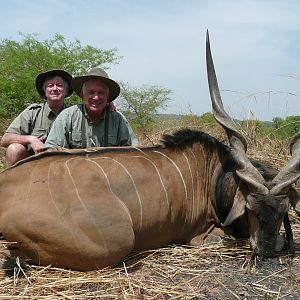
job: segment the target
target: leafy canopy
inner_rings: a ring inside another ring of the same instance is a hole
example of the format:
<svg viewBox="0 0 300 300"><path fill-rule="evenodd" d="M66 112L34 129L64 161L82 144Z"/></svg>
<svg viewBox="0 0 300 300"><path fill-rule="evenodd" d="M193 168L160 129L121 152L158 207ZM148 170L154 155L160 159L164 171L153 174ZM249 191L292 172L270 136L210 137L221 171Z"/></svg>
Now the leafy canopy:
<svg viewBox="0 0 300 300"><path fill-rule="evenodd" d="M48 40L39 41L36 35L19 33L22 38L20 42L8 39L4 39L0 41L0 116L9 118L14 117L18 114L30 104L43 101L35 89L35 79L38 74L53 69L63 69L75 76L85 73L89 68L97 66L107 69L109 64L117 64L120 59L116 49L104 50L88 45L82 46L79 40L71 41L67 41L61 34L56 34ZM67 100L72 105L80 100L74 94Z"/></svg>
<svg viewBox="0 0 300 300"><path fill-rule="evenodd" d="M35 79L38 74L53 69L63 69L76 76L86 73L89 68L99 66L106 70L110 64L118 64L121 58L118 54L116 49L105 50L94 47L90 45L82 46L79 40L67 41L61 34L55 34L52 38L42 41L38 40L36 35L20 33L21 41L16 41L8 39L0 40L0 115L1 119L10 119L16 116L30 104L44 101L37 92L35 86ZM146 135L150 132L155 121L154 116L159 110L165 108L170 98L171 90L156 86L130 87L128 83L120 83L122 93L119 101L121 102L120 108L131 121L133 127ZM66 100L66 104L71 105L82 101L74 94Z"/></svg>
<svg viewBox="0 0 300 300"><path fill-rule="evenodd" d="M289 116L284 119L278 118L280 117L273 118L273 129L272 136L280 138L289 138L296 134L298 132L300 125L300 116Z"/></svg>
<svg viewBox="0 0 300 300"><path fill-rule="evenodd" d="M172 91L163 87L158 86L154 86L144 85L140 87L131 87L128 83L120 82L121 90L121 96L119 102L120 108L128 119L131 119L131 123L135 129L146 136L151 131L155 121L154 115L159 112L157 110L166 108L168 101L170 101L170 95Z"/></svg>

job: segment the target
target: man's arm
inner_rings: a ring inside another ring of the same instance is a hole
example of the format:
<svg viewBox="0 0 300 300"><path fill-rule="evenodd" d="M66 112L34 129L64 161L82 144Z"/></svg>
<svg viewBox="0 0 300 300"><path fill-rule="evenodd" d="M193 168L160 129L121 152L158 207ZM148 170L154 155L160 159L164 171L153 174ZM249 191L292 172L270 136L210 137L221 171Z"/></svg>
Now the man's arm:
<svg viewBox="0 0 300 300"><path fill-rule="evenodd" d="M123 117L119 114L118 115L119 119L118 134L118 146L131 146L132 144L131 136L130 135L126 122Z"/></svg>
<svg viewBox="0 0 300 300"><path fill-rule="evenodd" d="M1 141L1 146L7 148L10 144L15 143L21 144L25 146L26 146L30 145L35 154L42 151L44 146L45 137L38 138L32 135L22 135L11 133L5 133L2 138Z"/></svg>
<svg viewBox="0 0 300 300"><path fill-rule="evenodd" d="M11 133L5 133L2 138L1 141L1 146L3 147L7 147L11 144L13 143L17 143L21 144L25 146L31 144L32 141L33 143L33 139L34 137L30 135L22 135Z"/></svg>
<svg viewBox="0 0 300 300"><path fill-rule="evenodd" d="M67 133L67 130L66 130L68 122L68 117L69 117L65 111L62 111L55 120L52 126L47 138L45 142L44 149L47 148L70 148L66 137Z"/></svg>
<svg viewBox="0 0 300 300"><path fill-rule="evenodd" d="M119 111L117 111L120 116L121 114L122 119L124 120L126 125L128 129L129 134L131 139L131 143L130 145L134 146L138 146L139 143L137 138L130 124L124 115ZM126 132L125 135L126 137ZM124 129L123 130L124 132Z"/></svg>
<svg viewBox="0 0 300 300"><path fill-rule="evenodd" d="M35 109L41 109L37 104L33 104L28 107L23 111L15 118L7 129L1 140L1 146L6 148L10 145L14 143L20 144L26 147L30 146L35 153L41 152L43 149L43 144L46 139L45 135L38 136L33 135L31 127L32 121L34 119L34 115Z"/></svg>

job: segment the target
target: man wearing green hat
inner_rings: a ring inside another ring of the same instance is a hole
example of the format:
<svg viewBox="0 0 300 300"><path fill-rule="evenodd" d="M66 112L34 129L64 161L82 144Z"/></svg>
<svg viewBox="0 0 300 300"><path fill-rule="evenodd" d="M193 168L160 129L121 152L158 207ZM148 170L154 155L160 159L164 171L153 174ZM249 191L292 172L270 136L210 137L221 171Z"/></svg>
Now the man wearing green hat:
<svg viewBox="0 0 300 300"><path fill-rule="evenodd" d="M31 155L43 151L44 143L54 121L60 112L65 108L64 99L72 94L73 91L71 85L72 76L68 72L58 69L56 70L52 70L39 74L36 78L36 88L38 92L46 101L42 103L31 104L15 119L13 121L6 131L1 140L1 146L7 148L6 155L6 167L9 167L18 161Z"/></svg>
<svg viewBox="0 0 300 300"><path fill-rule="evenodd" d="M56 119L53 125L45 143L45 148L86 148L100 146L130 146L132 142L126 122L122 116L117 112L110 112L106 104L117 98L120 92L120 88L117 82L109 78L106 72L100 68L91 68L86 75L74 77L71 84L74 91L82 98L84 103L73 106L64 110Z"/></svg>

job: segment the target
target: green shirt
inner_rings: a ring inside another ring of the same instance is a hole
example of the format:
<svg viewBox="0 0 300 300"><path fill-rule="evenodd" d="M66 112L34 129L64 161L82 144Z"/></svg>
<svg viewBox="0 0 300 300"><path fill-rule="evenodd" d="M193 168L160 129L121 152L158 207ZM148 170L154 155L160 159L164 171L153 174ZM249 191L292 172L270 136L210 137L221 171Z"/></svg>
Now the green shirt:
<svg viewBox="0 0 300 300"><path fill-rule="evenodd" d="M104 123L106 111L105 109L101 115L100 120L95 124L93 124L86 113L84 106L80 104L68 108L61 112L54 122L45 144L44 148L84 148L85 143L87 147L104 146ZM121 115L117 112L109 112L108 146L131 146L131 138L125 121ZM86 132L82 135L82 128Z"/></svg>
<svg viewBox="0 0 300 300"><path fill-rule="evenodd" d="M10 133L22 135L32 135L40 138L48 134L53 123L56 117L55 113L51 110L47 102L43 102L45 103L40 103L32 104L29 106L15 118L8 128L7 127L6 133Z"/></svg>

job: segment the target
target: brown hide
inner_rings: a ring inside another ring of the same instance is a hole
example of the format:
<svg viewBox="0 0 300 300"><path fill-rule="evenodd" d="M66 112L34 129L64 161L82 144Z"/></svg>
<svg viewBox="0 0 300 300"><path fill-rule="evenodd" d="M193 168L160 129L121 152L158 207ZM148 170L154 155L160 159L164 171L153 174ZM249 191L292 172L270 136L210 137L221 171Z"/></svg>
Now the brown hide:
<svg viewBox="0 0 300 300"><path fill-rule="evenodd" d="M156 147L139 149L135 148L102 149L87 151L65 151L44 153L24 161L0 174L0 229L7 240L18 242L14 254L29 258L32 263L81 270L88 270L100 268L118 263L133 249L146 249L153 248L172 242L188 241L197 235L206 233L213 223L210 193L214 184L211 180L213 171L219 161L215 143L207 138L202 141L193 143L185 149Z"/></svg>

